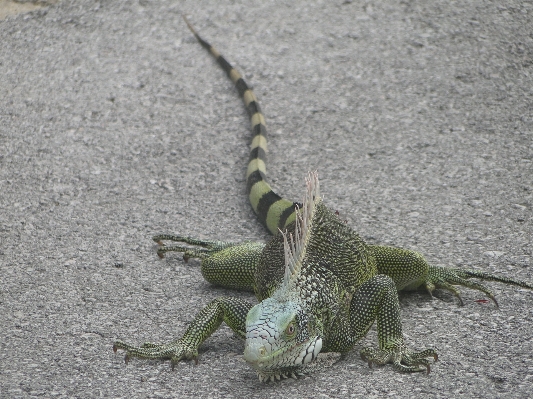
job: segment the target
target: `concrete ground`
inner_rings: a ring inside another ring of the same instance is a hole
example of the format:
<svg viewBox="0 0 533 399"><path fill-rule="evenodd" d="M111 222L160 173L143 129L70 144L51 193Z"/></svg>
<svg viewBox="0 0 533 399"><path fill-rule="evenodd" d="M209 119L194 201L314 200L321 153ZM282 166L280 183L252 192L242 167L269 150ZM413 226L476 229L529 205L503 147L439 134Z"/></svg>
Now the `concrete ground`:
<svg viewBox="0 0 533 399"><path fill-rule="evenodd" d="M478 269L533 282L533 3L510 0L505 2L395 1L246 1L214 0L176 1L123 1L67 0L26 13L8 16L0 23L0 398L186 397L323 398L370 397L528 397L533 389L533 292L489 282L501 305L497 310L481 293L462 288L465 307L459 307L451 293L439 292L433 301L425 292L400 295L406 340L413 349L436 348L441 356L429 375L396 373L390 366L370 368L357 355L362 345L376 344L375 330L338 364L302 379L262 384L241 358L244 345L224 326L201 346L200 364L180 363L172 373L168 362L132 360L127 366L110 348L117 337L135 343L172 340L180 335L199 309L217 296L233 294L202 281L198 261L184 263L178 254L159 261L150 236L171 231L203 238L264 241L268 236L246 201L244 176L250 135L248 118L232 84L194 39L181 19L182 12L243 73L261 101L270 131L269 178L277 191L290 199L301 198L305 172L318 168L324 200L369 241L419 250L434 264Z"/></svg>

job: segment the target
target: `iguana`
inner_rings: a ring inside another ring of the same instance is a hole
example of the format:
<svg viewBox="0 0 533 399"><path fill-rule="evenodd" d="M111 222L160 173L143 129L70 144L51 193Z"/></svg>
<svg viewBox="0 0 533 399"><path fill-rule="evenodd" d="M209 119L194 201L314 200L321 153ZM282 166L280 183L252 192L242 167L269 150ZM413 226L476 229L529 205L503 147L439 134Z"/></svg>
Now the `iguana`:
<svg viewBox="0 0 533 399"><path fill-rule="evenodd" d="M490 290L480 283L468 280L472 277L506 283L533 289L533 284L477 271L430 266L421 254L414 251L365 243L358 234L325 205L320 195L317 173L310 173L306 180L306 191L302 204L284 199L275 193L266 180L265 154L267 150L265 121L255 95L239 74L214 47L201 38L184 16L185 22L201 45L209 51L234 83L250 115L253 136L247 172L247 189L252 207L260 220L274 236L267 244L251 242L239 243L199 240L184 236L159 235L152 238L160 245L157 252L161 258L168 251L182 252L185 262L190 258L201 258L201 271L206 280L215 285L241 290L253 291L259 302L255 305L236 297L221 297L214 300L198 313L181 338L166 344L146 343L139 347L116 341L113 350L126 350L125 361L133 357L152 359L170 359L172 368L181 360L190 359L197 361L199 347L224 321L237 335L245 340L244 358L256 371L262 382L302 374L317 368L317 360L322 353L347 353L361 339L376 321L379 348L363 348L360 355L370 365L391 363L396 370L407 372L430 371L430 358L438 359L437 353L433 348L415 352L407 348L403 336L397 291L424 288L431 294L437 287L450 291L463 303L454 284L482 291L497 305L496 299ZM183 243L187 245L164 246L164 240Z"/></svg>

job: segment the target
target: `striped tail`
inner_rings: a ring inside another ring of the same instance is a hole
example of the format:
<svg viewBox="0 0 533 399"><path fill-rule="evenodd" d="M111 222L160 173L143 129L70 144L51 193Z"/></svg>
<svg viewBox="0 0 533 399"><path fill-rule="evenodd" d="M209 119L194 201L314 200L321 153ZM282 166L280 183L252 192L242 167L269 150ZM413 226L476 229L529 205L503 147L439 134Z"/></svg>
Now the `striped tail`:
<svg viewBox="0 0 533 399"><path fill-rule="evenodd" d="M280 229L284 230L286 226L295 220L295 207L297 203L284 199L274 192L266 180L266 170L267 134L265 120L256 97L237 70L233 68L221 54L212 46L200 37L185 17L183 18L194 35L203 47L213 55L218 63L235 85L244 102L251 119L252 133L253 137L247 171L247 191L252 208L260 220L272 234L277 235Z"/></svg>

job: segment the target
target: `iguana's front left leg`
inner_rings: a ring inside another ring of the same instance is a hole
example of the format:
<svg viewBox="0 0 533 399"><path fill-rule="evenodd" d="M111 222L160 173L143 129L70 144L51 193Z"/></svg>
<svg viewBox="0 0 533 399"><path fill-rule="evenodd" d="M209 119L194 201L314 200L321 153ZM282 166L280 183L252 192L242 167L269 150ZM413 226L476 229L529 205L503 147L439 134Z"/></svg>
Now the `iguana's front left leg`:
<svg viewBox="0 0 533 399"><path fill-rule="evenodd" d="M200 240L184 236L170 235L159 235L152 238L160 245L157 252L159 257L163 258L166 252L182 252L185 261L191 258L196 258L201 259L201 271L204 278L212 284L232 289L250 291L254 292L254 275L264 244L255 242L235 243L219 241ZM180 245L166 246L163 242L164 240L183 243L188 245Z"/></svg>
<svg viewBox="0 0 533 399"><path fill-rule="evenodd" d="M361 352L361 357L370 365L392 363L395 369L402 372L414 372L425 371L429 374L430 368L428 358L432 357L437 360L437 352L431 348L420 352L415 352L407 348L404 342L397 290L392 279L385 275L376 275L361 285L352 298L350 306L350 321L352 338L354 342L364 337L372 325L376 320L379 348L364 348Z"/></svg>
<svg viewBox="0 0 533 399"><path fill-rule="evenodd" d="M115 352L119 349L126 351L125 360L126 364L132 357L148 359L160 359L171 360L171 365L173 370L176 363L182 360L189 359L193 359L197 362L198 352L198 348L202 342L210 336L220 325L224 321L239 337L244 339L246 334L246 329L245 325L246 317L253 304L239 298L231 297L221 297L214 300L198 313L181 338L171 343L163 344L146 343L139 347L131 345L119 340L114 343L113 348Z"/></svg>

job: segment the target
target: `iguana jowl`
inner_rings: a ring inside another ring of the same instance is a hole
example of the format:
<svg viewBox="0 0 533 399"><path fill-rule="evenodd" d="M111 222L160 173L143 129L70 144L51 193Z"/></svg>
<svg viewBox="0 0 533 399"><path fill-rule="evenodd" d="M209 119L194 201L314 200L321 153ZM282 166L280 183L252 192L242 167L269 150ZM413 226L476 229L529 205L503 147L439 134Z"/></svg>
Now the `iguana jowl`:
<svg viewBox="0 0 533 399"><path fill-rule="evenodd" d="M352 349L376 321L379 348L365 348L360 353L369 365L391 363L396 370L410 372L430 370L428 358L438 359L434 349L414 352L406 347L403 337L397 291L425 288L431 293L437 287L453 292L463 304L455 284L482 291L497 304L493 294L485 285L466 279L474 277L533 289L533 284L481 272L430 266L418 252L396 248L366 244L356 233L325 206L320 196L317 173L309 173L303 204L294 203L275 194L265 179L266 130L265 121L256 98L238 72L209 44L198 35L189 23L185 20L200 44L210 52L235 84L250 114L253 137L247 173L247 184L250 202L259 219L275 235L269 243L234 243L198 240L186 236L161 235L153 238L160 244L158 255L163 258L165 251L184 252L184 259L200 258L203 278L216 285L254 292L260 303L255 306L237 297L218 297L198 313L181 338L168 344L145 343L140 348L117 340L112 348L126 350L126 362L132 357L152 359L171 359L172 368L181 359L197 359L199 345L216 330L223 321L239 336L245 339L244 359L256 370L260 380L267 381L300 374L312 370L319 353L344 353ZM180 242L188 245L164 246L162 240Z"/></svg>

